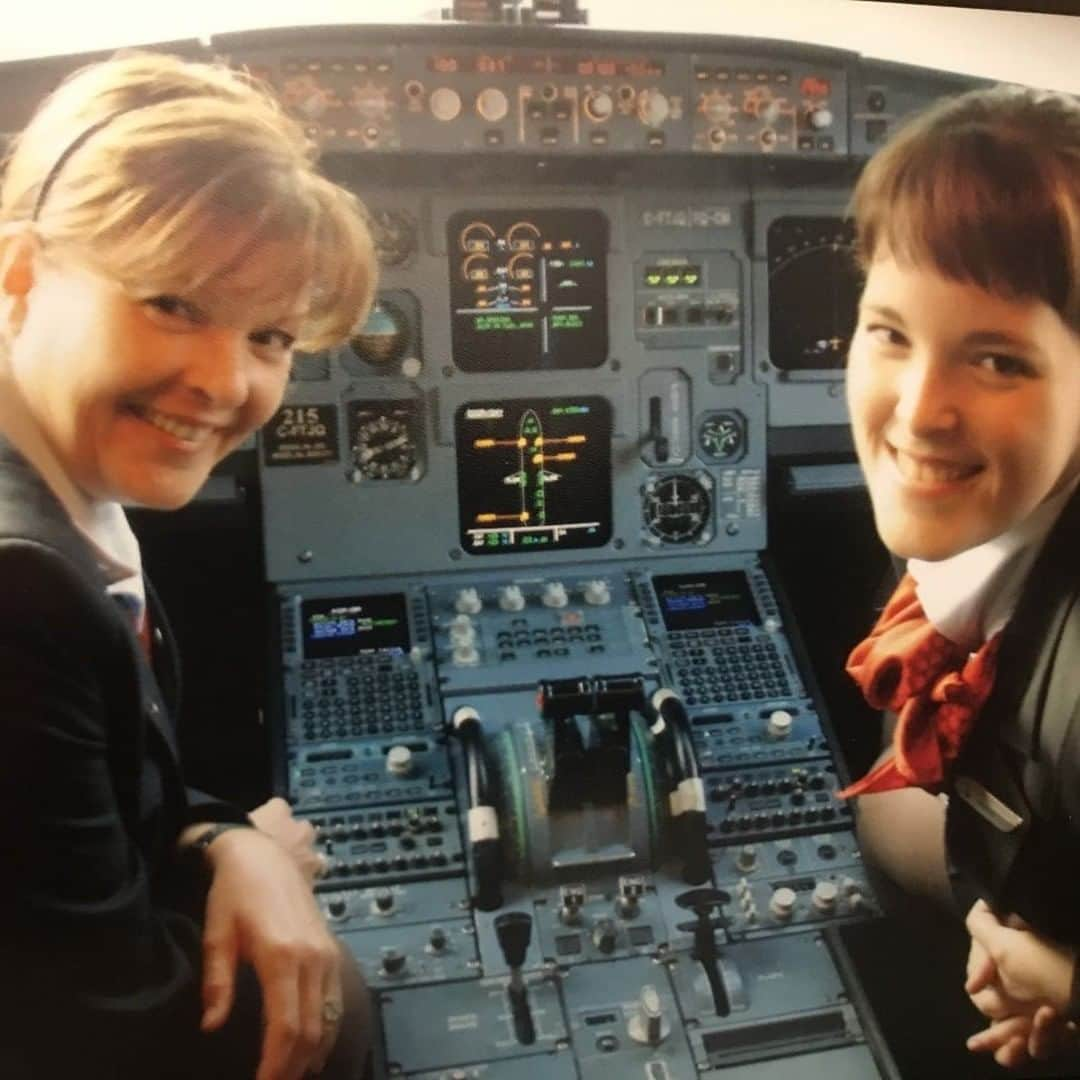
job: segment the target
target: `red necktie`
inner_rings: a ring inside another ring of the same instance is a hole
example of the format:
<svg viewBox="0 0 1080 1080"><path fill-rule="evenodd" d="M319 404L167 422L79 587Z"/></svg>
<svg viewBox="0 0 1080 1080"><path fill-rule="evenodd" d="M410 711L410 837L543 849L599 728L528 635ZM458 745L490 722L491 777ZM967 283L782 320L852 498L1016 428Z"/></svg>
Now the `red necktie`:
<svg viewBox="0 0 1080 1080"><path fill-rule="evenodd" d="M893 755L837 795L847 797L914 786L940 791L949 765L956 757L993 684L1000 634L996 634L974 654L943 636L930 624L916 595L914 579L905 574L868 638L855 647L848 659L846 671L858 682L868 703L874 708L894 710L898 717L893 739Z"/></svg>

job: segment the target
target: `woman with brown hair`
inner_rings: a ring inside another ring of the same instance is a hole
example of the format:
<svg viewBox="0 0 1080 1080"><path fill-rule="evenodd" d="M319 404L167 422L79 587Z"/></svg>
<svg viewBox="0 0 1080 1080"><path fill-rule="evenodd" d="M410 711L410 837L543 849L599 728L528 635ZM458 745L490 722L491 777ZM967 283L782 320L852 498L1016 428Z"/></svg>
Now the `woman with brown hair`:
<svg viewBox="0 0 1080 1080"><path fill-rule="evenodd" d="M968 1044L1008 1066L1047 1056L1073 1039L1071 1020L1080 1012L1076 959L1080 936L1080 500L1080 103L1064 95L1000 86L946 101L909 123L869 163L853 193L858 249L866 276L846 379L853 431L880 538L907 570L871 636L853 651L848 665L872 705L895 714L889 749L870 773L846 791L857 797L859 836L870 860L902 887L965 912L972 941L966 989L991 1024Z"/></svg>

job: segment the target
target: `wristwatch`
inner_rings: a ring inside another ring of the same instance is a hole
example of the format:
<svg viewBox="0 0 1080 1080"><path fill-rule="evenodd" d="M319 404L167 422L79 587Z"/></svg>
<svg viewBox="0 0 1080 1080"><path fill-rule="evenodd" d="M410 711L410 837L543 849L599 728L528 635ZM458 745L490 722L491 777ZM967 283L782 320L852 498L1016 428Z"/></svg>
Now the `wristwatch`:
<svg viewBox="0 0 1080 1080"><path fill-rule="evenodd" d="M191 857L195 857L203 855L211 844L224 833L233 829L250 829L254 827L250 822L227 821L213 824L188 845L187 850Z"/></svg>

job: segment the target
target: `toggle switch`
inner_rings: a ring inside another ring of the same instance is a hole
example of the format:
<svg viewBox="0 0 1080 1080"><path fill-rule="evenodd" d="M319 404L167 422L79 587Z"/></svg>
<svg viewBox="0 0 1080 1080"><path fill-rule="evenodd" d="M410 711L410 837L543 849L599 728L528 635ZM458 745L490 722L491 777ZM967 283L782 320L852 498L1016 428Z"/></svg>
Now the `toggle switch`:
<svg viewBox="0 0 1080 1080"><path fill-rule="evenodd" d="M670 1035L671 1025L664 1013L659 993L653 985L647 983L642 989L635 1011L628 1022L627 1029L630 1038L641 1045L658 1046Z"/></svg>

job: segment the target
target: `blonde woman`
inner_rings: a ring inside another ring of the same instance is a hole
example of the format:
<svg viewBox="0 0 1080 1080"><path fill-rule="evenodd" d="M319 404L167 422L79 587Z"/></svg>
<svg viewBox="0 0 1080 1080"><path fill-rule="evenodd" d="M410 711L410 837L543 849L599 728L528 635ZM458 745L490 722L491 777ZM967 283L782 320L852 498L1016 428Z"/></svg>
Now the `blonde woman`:
<svg viewBox="0 0 1080 1080"><path fill-rule="evenodd" d="M369 1037L366 995L355 966L329 933L313 897L312 832L277 799L250 814L185 787L172 724L176 680L167 626L144 582L138 548L120 504L171 509L193 498L213 466L270 417L283 397L294 347L319 347L341 340L370 303L376 277L371 244L358 201L314 171L311 149L299 128L251 81L222 67L136 52L76 72L47 99L9 150L0 187L0 830L5 887L0 896L0 1073L5 1077L216 1077L291 1080L322 1069L332 1077L360 1077Z"/></svg>

